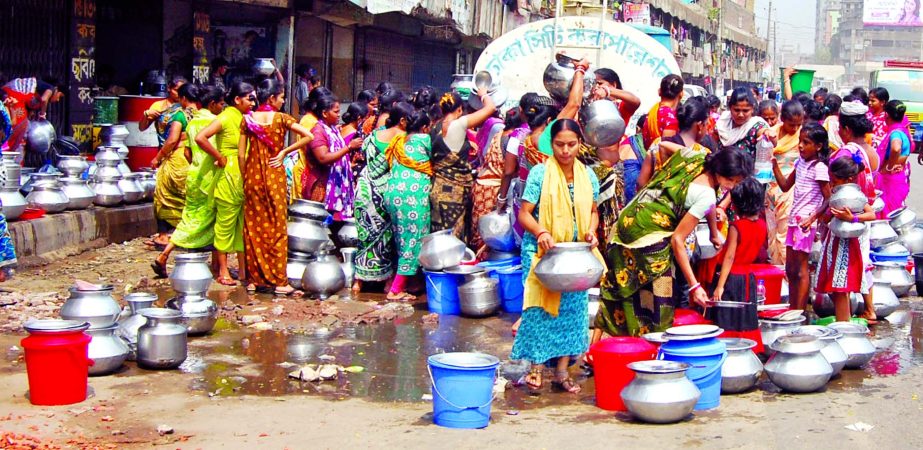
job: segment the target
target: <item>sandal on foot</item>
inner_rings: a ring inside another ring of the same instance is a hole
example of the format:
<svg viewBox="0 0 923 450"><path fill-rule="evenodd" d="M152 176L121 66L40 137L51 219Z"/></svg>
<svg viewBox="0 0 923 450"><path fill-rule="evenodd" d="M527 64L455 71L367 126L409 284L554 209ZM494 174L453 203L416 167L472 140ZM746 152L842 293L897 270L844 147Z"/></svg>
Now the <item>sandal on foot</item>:
<svg viewBox="0 0 923 450"><path fill-rule="evenodd" d="M581 391L581 387L575 383L574 379L568 377L561 380L556 380L552 381L552 388L559 391L563 392L567 392L572 394L576 394Z"/></svg>
<svg viewBox="0 0 923 450"><path fill-rule="evenodd" d="M293 295L296 291L296 289L292 287L288 286L286 287L276 287L274 291L275 296L276 295L285 296Z"/></svg>
<svg viewBox="0 0 923 450"><path fill-rule="evenodd" d="M157 278L167 278L168 276L166 264L161 264L156 260L150 265L156 275Z"/></svg>
<svg viewBox="0 0 923 450"><path fill-rule="evenodd" d="M536 368L531 368L528 373L524 378L526 385L530 391L535 392L539 391L541 389L543 382L542 375L543 377L543 370L540 366Z"/></svg>
<svg viewBox="0 0 923 450"><path fill-rule="evenodd" d="M226 286L237 286L237 283L232 279L228 277L220 277L215 280L215 281L220 284Z"/></svg>

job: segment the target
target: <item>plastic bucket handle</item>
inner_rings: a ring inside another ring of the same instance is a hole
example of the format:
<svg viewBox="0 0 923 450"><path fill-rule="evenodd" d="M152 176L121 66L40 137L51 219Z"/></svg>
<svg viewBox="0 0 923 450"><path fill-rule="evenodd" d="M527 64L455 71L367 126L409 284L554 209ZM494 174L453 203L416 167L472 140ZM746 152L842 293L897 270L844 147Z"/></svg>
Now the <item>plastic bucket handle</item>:
<svg viewBox="0 0 923 450"><path fill-rule="evenodd" d="M463 406L457 405L451 401L439 391L437 387L432 373L431 366L427 363L427 368L431 382L431 386L436 393L440 398L451 406L457 409L463 410L472 409L479 409L487 406L493 403L496 398L496 392L492 392L491 399L486 403L482 405L478 406ZM499 365L495 370L494 382L495 382L499 373Z"/></svg>
<svg viewBox="0 0 923 450"><path fill-rule="evenodd" d="M438 285L438 284L433 281L433 277L426 277L427 283L431 284L437 295L441 300L443 297L443 293L442 295L441 290Z"/></svg>
<svg viewBox="0 0 923 450"><path fill-rule="evenodd" d="M712 375L717 371L721 370L723 364L726 360L728 354L726 350L722 355L721 360L716 364L707 372L696 379L703 379L708 377ZM662 350L658 350L657 359L660 360L664 360L664 353ZM690 364L691 368L703 369L708 366L702 365L694 365Z"/></svg>

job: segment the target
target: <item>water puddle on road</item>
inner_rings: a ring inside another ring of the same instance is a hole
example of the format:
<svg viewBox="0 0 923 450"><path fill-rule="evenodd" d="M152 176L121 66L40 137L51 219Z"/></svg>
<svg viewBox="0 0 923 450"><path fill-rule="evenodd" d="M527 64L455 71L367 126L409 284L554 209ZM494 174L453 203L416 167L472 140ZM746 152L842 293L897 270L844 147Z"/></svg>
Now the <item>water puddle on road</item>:
<svg viewBox="0 0 923 450"><path fill-rule="evenodd" d="M502 359L500 374L509 380L516 380L529 369L525 364L507 360L513 340L510 328L518 316L509 314L483 319L472 319L455 316L440 316L438 323L427 323L422 319L426 312L424 303L412 315L373 325L354 325L331 329L321 328L312 333L277 331L249 331L220 320L218 330L205 338L190 338L190 355L182 370L197 375L191 386L193 390L220 396L258 395L267 396L296 395L321 395L334 399L357 397L379 402L425 402L431 393L426 356L443 352L480 352L494 355ZM846 370L826 387L831 391L855 390L870 395L877 391L875 378L901 374L910 368L923 364L923 303L914 302L904 304L890 319L874 327L872 339L879 351L869 365L861 370ZM524 388L509 388L495 406L502 408L520 410L579 403L594 404L594 382L582 370L575 368L572 373L584 390L576 397L563 393L549 394L547 386L540 396L529 395ZM357 366L363 369L357 373L340 373L335 380L320 382L304 382L288 377L289 373L304 365L330 362L344 367ZM208 295L220 304L229 298L236 303L253 302L253 298L235 291L226 291ZM763 401L773 401L777 395L784 395L765 378L757 388L763 391ZM546 370L546 387L552 373Z"/></svg>

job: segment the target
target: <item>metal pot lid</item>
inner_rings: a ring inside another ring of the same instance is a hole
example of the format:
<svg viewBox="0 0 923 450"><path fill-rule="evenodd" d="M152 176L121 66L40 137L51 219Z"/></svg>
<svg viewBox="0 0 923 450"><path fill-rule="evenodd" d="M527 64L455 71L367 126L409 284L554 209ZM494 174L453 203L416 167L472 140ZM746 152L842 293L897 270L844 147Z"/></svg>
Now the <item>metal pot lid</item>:
<svg viewBox="0 0 923 450"><path fill-rule="evenodd" d="M738 351L749 350L753 348L757 345L756 341L750 339L738 338L721 338L720 341L725 343L728 351Z"/></svg>
<svg viewBox="0 0 923 450"><path fill-rule="evenodd" d="M86 331L90 326L89 322L74 320L48 319L33 319L26 322L22 327L27 331L31 333L45 333Z"/></svg>
<svg viewBox="0 0 923 450"><path fill-rule="evenodd" d="M144 302L148 301L157 300L158 298L155 294L151 293L143 292L134 292L124 296L124 300L127 302Z"/></svg>
<svg viewBox="0 0 923 450"><path fill-rule="evenodd" d="M145 308L137 313L143 316L143 317L155 319L177 319L182 317L180 312L172 309L162 308Z"/></svg>
<svg viewBox="0 0 923 450"><path fill-rule="evenodd" d="M75 286L69 289L72 291L87 292L99 292L110 291L114 290L114 286L110 284L105 285L98 285L95 287L91 287L88 285L83 287L79 287Z"/></svg>
<svg viewBox="0 0 923 450"><path fill-rule="evenodd" d="M840 332L844 335L860 335L864 336L868 334L869 330L866 326L859 324L851 322L834 322L829 325L829 327Z"/></svg>
<svg viewBox="0 0 923 450"><path fill-rule="evenodd" d="M432 355L428 358L429 362L444 366L463 368L486 368L498 365L500 361L497 357L488 354L468 352L451 352Z"/></svg>
<svg viewBox="0 0 923 450"><path fill-rule="evenodd" d="M711 334L721 329L716 325L699 324L697 325L688 325L671 327L666 330L666 335L671 337L678 336L701 336Z"/></svg>
<svg viewBox="0 0 923 450"><path fill-rule="evenodd" d="M175 255L174 259L180 261L186 262L190 262L202 260L207 260L211 252L187 252Z"/></svg>
<svg viewBox="0 0 923 450"><path fill-rule="evenodd" d="M481 267L474 265L457 265L444 269L445 273L457 275L466 275L485 272L487 270Z"/></svg>
<svg viewBox="0 0 923 450"><path fill-rule="evenodd" d="M641 336L645 341L657 345L663 344L669 340L664 336L665 332L654 332L650 333L646 333Z"/></svg>
<svg viewBox="0 0 923 450"><path fill-rule="evenodd" d="M770 326L787 325L801 324L805 321L805 317L802 315L795 319L781 320L768 318L764 319L759 319L760 324L765 324Z"/></svg>
<svg viewBox="0 0 923 450"><path fill-rule="evenodd" d="M685 371L691 367L689 364L675 361L657 360L647 360L645 361L639 361L627 364L627 367L635 372L655 374L663 374L681 372Z"/></svg>
<svg viewBox="0 0 923 450"><path fill-rule="evenodd" d="M791 334L798 335L807 335L814 336L823 341L836 340L843 335L837 330L826 326L812 325L805 325L797 328L792 331Z"/></svg>
<svg viewBox="0 0 923 450"><path fill-rule="evenodd" d="M826 344L815 336L802 334L791 334L778 337L769 347L776 352L792 354L807 354L820 351Z"/></svg>

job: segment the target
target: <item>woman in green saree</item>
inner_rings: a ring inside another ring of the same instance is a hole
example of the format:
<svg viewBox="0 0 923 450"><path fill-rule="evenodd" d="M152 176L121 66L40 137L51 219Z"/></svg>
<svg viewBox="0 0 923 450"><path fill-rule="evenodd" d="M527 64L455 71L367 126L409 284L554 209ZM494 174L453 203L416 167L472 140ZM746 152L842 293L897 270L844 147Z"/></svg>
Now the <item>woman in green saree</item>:
<svg viewBox="0 0 923 450"><path fill-rule="evenodd" d="M597 330L593 337L594 342L600 339L602 334L639 336L648 332L663 331L672 325L674 307L679 296L673 292L674 262L688 281L690 288L687 293L692 301L704 306L708 296L696 278L686 250L685 241L698 223L716 203L716 190L720 187L728 191L752 173L753 164L748 155L736 150L725 150L711 154L702 146L696 144L690 147L678 148L649 182L621 212L611 233L607 256L609 270L602 283L600 307L596 317ZM705 133L705 120L693 125L701 135Z"/></svg>

